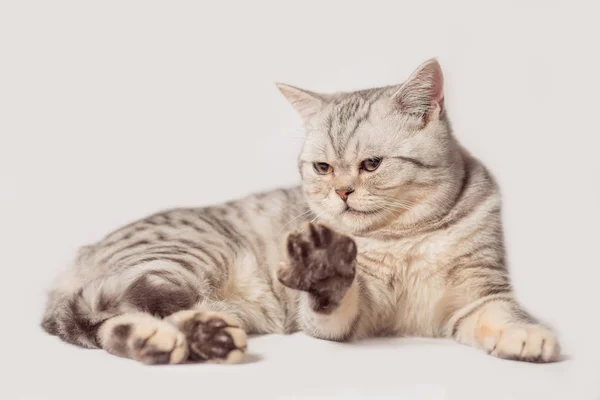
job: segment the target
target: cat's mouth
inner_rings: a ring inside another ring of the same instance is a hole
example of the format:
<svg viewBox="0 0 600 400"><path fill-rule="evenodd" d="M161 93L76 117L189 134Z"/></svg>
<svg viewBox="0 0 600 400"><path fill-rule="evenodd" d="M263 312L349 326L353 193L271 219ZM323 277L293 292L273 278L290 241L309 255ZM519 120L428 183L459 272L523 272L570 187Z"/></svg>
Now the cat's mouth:
<svg viewBox="0 0 600 400"><path fill-rule="evenodd" d="M355 208L353 208L346 204L346 208L341 212L345 214L356 215L368 215L375 214L379 212L379 210L359 210Z"/></svg>

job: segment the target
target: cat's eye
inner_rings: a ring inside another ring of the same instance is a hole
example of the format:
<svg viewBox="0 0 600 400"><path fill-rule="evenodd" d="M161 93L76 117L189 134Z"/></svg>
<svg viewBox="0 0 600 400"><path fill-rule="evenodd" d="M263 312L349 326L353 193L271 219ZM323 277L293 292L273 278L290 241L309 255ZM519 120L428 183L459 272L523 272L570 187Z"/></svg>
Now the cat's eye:
<svg viewBox="0 0 600 400"><path fill-rule="evenodd" d="M382 159L383 158L378 157L374 157L365 160L361 163L360 168L367 171L371 172L375 170L380 166Z"/></svg>
<svg viewBox="0 0 600 400"><path fill-rule="evenodd" d="M330 165L326 163L322 162L317 162L312 164L315 171L319 174L323 175L327 175L333 172L333 167Z"/></svg>

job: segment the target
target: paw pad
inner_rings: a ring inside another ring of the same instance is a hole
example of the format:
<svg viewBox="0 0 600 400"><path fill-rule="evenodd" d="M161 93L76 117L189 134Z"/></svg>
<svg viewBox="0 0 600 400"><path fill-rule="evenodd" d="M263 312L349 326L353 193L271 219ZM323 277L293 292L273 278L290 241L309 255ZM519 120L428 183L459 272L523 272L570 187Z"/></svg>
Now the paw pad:
<svg viewBox="0 0 600 400"><path fill-rule="evenodd" d="M247 347L247 337L245 332L229 317L223 314L218 313L194 311L182 311L172 315L167 320L175 324L185 335L187 339L189 347L189 359L193 361L204 361L228 363L237 363L243 360Z"/></svg>

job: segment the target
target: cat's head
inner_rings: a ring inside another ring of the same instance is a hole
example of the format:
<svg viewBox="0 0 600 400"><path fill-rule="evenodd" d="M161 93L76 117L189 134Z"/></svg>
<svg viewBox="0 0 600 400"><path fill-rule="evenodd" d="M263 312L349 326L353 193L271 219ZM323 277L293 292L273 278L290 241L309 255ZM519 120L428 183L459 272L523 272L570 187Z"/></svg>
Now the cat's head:
<svg viewBox="0 0 600 400"><path fill-rule="evenodd" d="M281 84L277 86L303 118L306 131L306 138L299 159L303 190L308 203L319 218L341 231L362 232L382 227L401 220L406 224L414 224L435 216L458 192L463 173L458 146L452 135L444 107L443 78L440 66L436 60L429 60L420 66L403 84L381 88L334 94L320 94Z"/></svg>

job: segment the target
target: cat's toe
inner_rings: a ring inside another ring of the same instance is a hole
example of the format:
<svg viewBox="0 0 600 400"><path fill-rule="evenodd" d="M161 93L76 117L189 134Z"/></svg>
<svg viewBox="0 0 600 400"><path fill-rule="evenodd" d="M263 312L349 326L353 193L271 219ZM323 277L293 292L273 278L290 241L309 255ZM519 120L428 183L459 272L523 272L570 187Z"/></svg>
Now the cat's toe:
<svg viewBox="0 0 600 400"><path fill-rule="evenodd" d="M338 234L331 229L325 225L320 223L316 224L312 223L309 223L307 228L302 232L304 232L305 240L312 243L314 247L319 248L325 248L329 247L334 240L337 239Z"/></svg>
<svg viewBox="0 0 600 400"><path fill-rule="evenodd" d="M303 232L290 234L287 238L287 251L291 264L295 266L301 266L306 265L311 255L315 249L313 244L306 236Z"/></svg>
<svg viewBox="0 0 600 400"><path fill-rule="evenodd" d="M189 346L189 359L193 361L207 361L221 363L238 363L243 361L247 347L247 335L232 318L222 313L195 311L191 310L178 312L167 318L168 321L176 325L186 336Z"/></svg>
<svg viewBox="0 0 600 400"><path fill-rule="evenodd" d="M103 326L101 333L104 348L108 351L119 356L131 358L146 364L176 364L185 361L188 355L187 341L183 333L170 324L163 321L146 316L132 315L124 315L112 319Z"/></svg>
<svg viewBox="0 0 600 400"><path fill-rule="evenodd" d="M560 355L560 347L553 333L542 326L533 324L521 324L510 326L496 332L487 342L486 346L491 355L506 359L534 362L550 362L557 361Z"/></svg>
<svg viewBox="0 0 600 400"><path fill-rule="evenodd" d="M302 290L308 290L310 287L310 281L306 273L300 269L289 266L282 264L277 271L277 280L285 286L293 289Z"/></svg>

